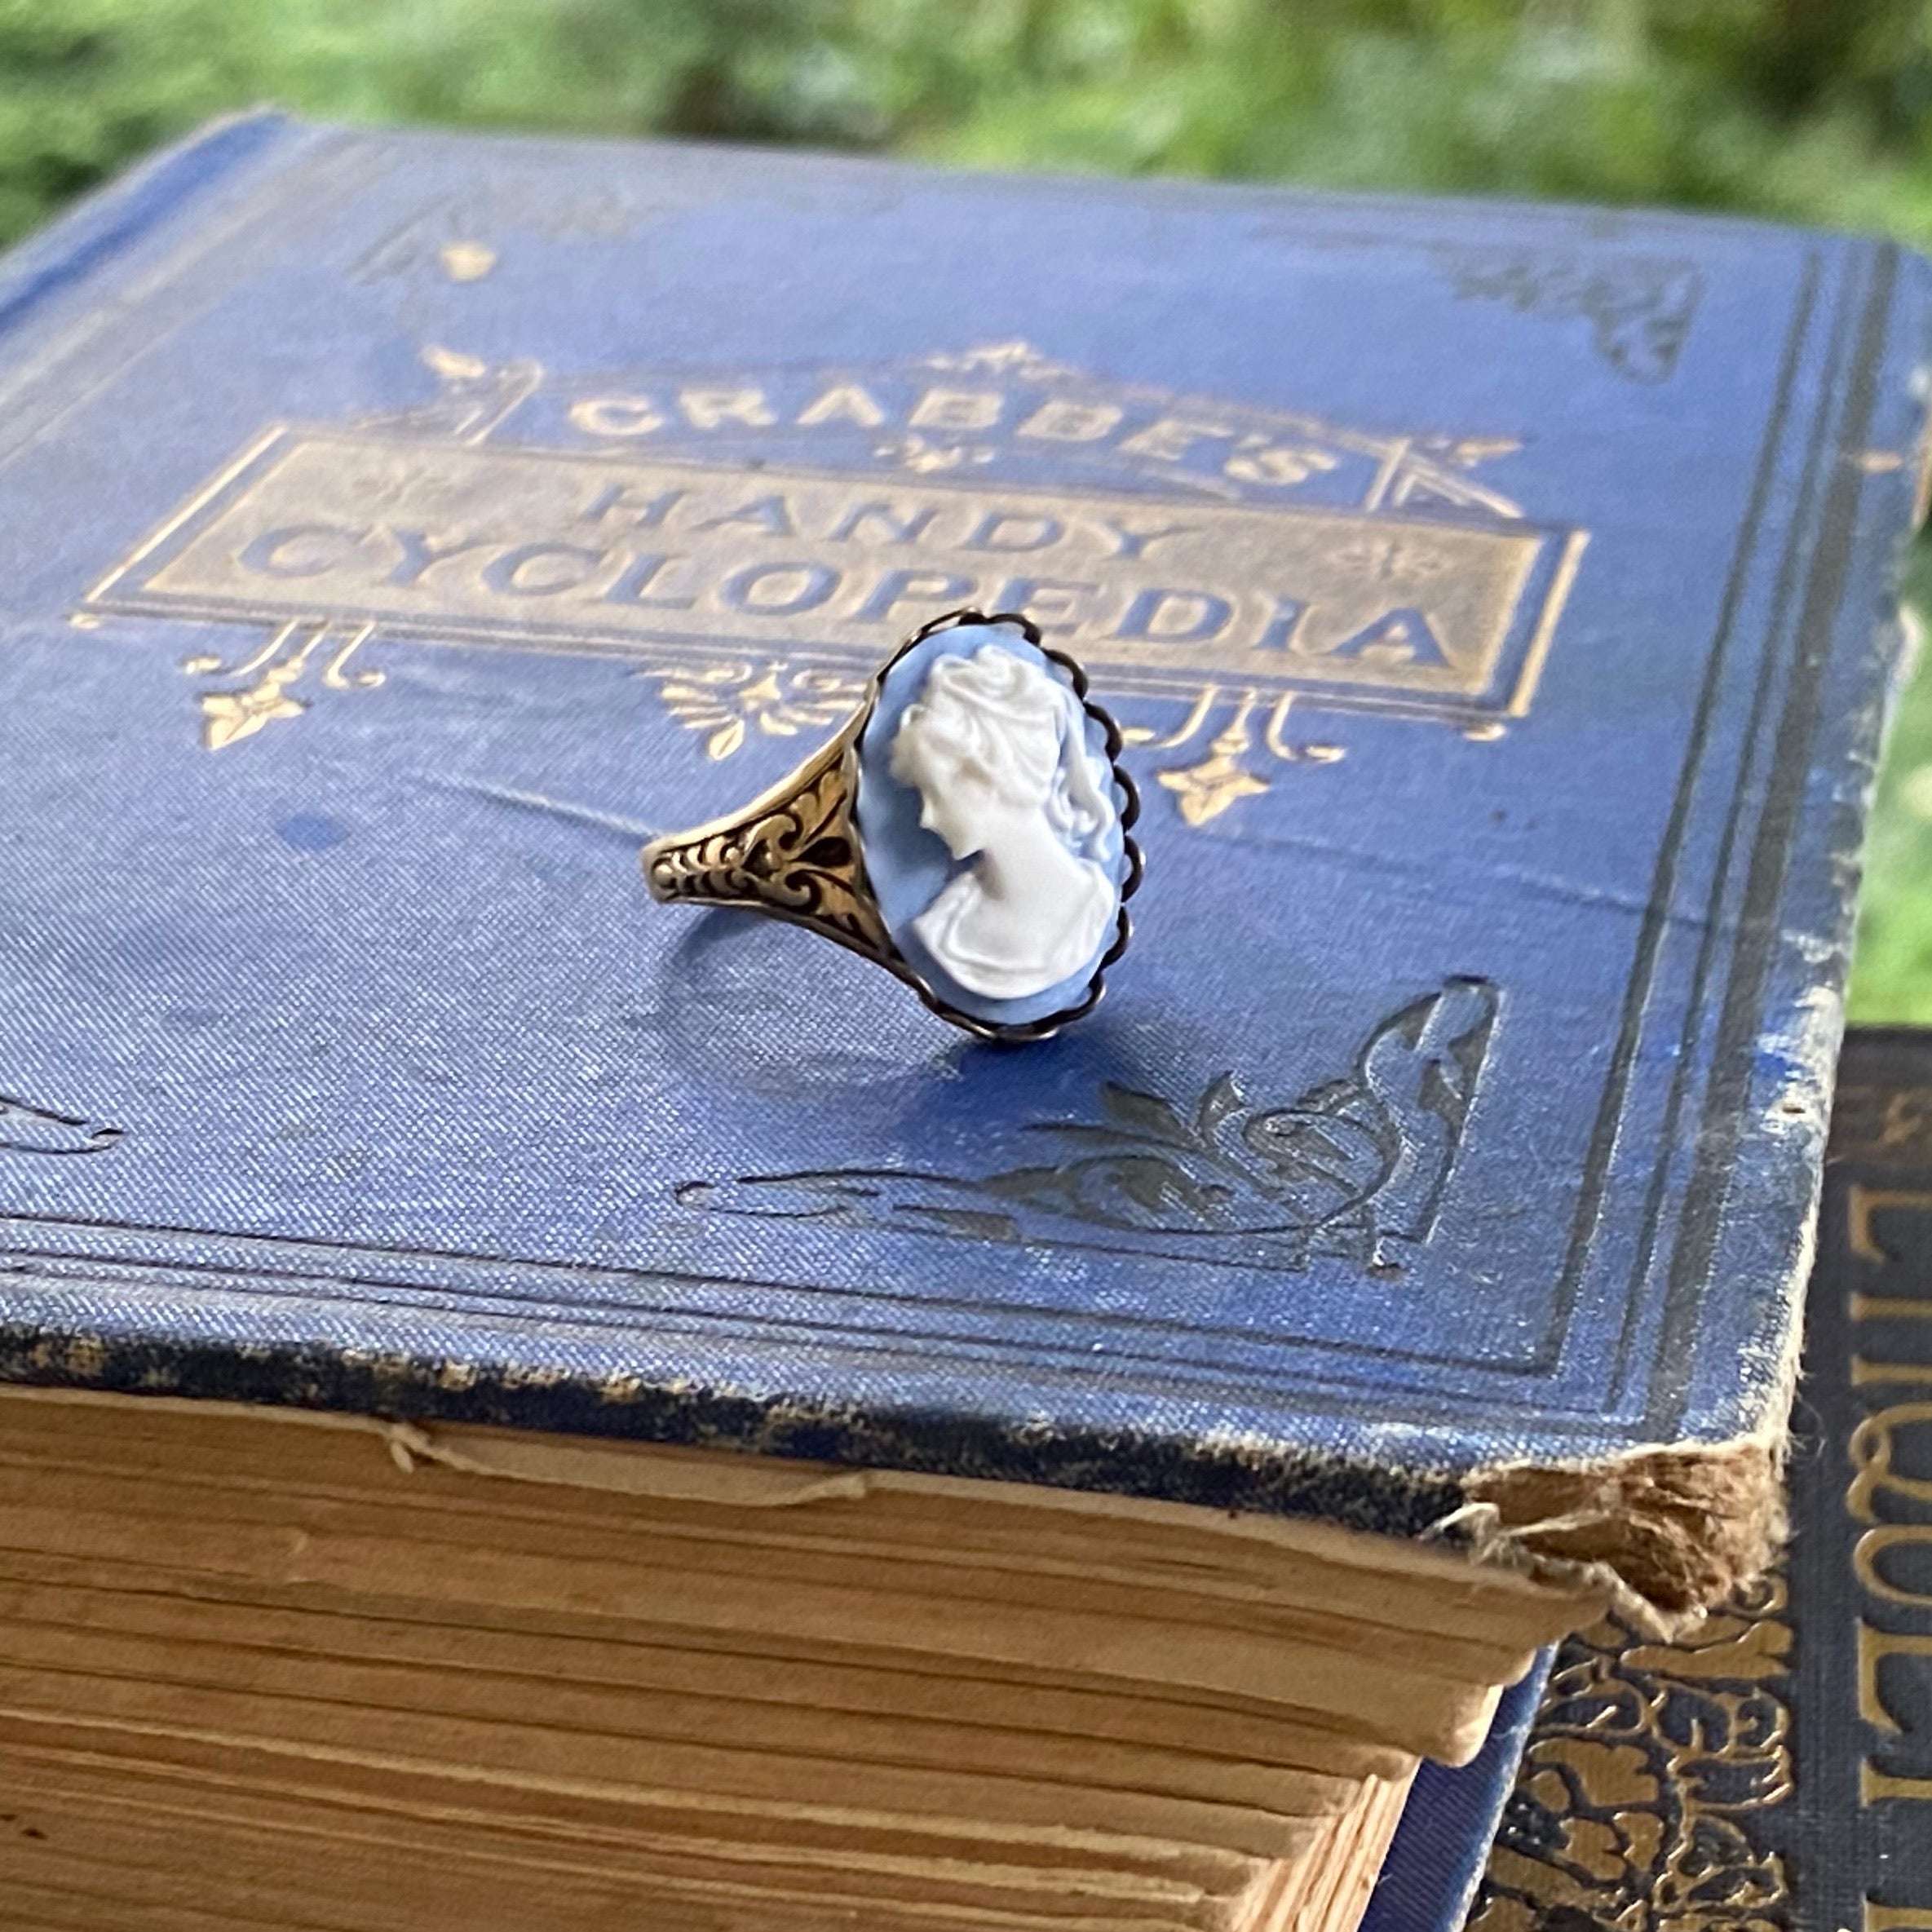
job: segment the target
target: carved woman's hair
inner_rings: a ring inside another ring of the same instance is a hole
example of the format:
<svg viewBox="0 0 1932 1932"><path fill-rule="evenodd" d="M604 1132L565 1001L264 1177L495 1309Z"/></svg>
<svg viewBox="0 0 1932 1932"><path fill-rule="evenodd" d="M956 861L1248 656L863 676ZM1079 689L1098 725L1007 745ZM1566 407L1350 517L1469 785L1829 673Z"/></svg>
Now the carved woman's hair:
<svg viewBox="0 0 1932 1932"><path fill-rule="evenodd" d="M1087 745L1085 710L1071 689L1033 662L991 643L970 656L940 656L931 665L919 699L907 708L894 738L890 767L895 780L920 787L935 776L944 784L969 771L979 776L1001 798L1015 805L1039 807L1059 837L1077 847L1107 824L1112 814L1107 765Z"/></svg>

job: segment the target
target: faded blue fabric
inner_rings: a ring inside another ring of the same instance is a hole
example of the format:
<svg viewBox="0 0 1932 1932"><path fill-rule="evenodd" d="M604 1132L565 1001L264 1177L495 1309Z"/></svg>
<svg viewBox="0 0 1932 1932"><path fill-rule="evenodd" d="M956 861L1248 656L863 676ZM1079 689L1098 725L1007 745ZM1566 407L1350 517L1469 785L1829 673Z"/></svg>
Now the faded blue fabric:
<svg viewBox="0 0 1932 1932"><path fill-rule="evenodd" d="M1461 1932L1519 1771L1550 1673L1553 1652L1545 1650L1523 1678L1502 1691L1489 1735L1474 1760L1454 1768L1425 1761L1419 1767L1361 1921L1360 1932Z"/></svg>
<svg viewBox="0 0 1932 1932"><path fill-rule="evenodd" d="M1816 1179L1865 790L1898 639L1890 590L1921 422L1926 285L1919 263L1877 244L1693 218L942 174L843 159L307 128L269 117L223 128L86 206L0 267L0 1240L4 1373L686 1440L1288 1511L1417 1534L1459 1502L1462 1473L1502 1457L1601 1457L1656 1441L1719 1442L1775 1422ZM1145 799L1135 939L1096 1015L1044 1046L980 1047L846 951L780 924L650 903L639 847L754 797L838 727L909 630L962 605L1025 610L1090 670Z"/></svg>
<svg viewBox="0 0 1932 1932"><path fill-rule="evenodd" d="M1041 993L1014 1000L989 997L962 986L934 957L913 924L968 861L953 862L941 839L920 825L921 802L917 790L895 780L890 771L892 742L907 706L917 698L934 661L944 656L970 655L988 643L1035 662L1069 691L1072 679L1014 626L957 626L916 645L888 673L860 745L860 780L855 814L864 863L888 932L915 970L948 1002L974 1017L1000 1025L1021 1026L1068 1010L1083 998L1116 935L1110 918L1104 938L1081 969ZM1117 817L1077 849L1077 855L1099 867L1114 882L1116 913L1126 869L1124 836ZM1105 729L1087 714L1084 732L1089 750L1104 764L1107 759ZM1125 805L1118 787L1110 783L1116 815Z"/></svg>
<svg viewBox="0 0 1932 1932"><path fill-rule="evenodd" d="M1922 1099L1932 1085L1932 1030L1854 1027L1841 1061L1787 1474L1793 1541L1778 1572L1749 1588L1677 1650L1611 1625L1565 1641L1528 1744L1536 1762L1509 1796L1474 1922L1506 1921L1529 1900L1572 1905L1593 1924L1642 1925L1669 1918L1682 1873L1695 1870L1701 1899L1751 1900L1790 1932L1839 1932L1896 1912L1908 1923L1932 1895L1932 1840L1917 1811L1917 1793L1932 1775L1926 1642L1932 1638L1932 1593L1924 1564L1925 1485L1932 1478L1932 1143ZM1422 1768L1390 1854L1390 1907L1415 1895L1412 1877L1426 1845L1443 1848L1463 1775ZM1620 1754L1625 1770L1615 1793L1585 1779L1572 1794L1557 1773L1591 1736ZM1613 1852L1577 1890L1572 1853L1593 1833ZM1635 1789L1656 1835L1603 1829ZM1439 1921L1372 1909L1364 1932L1408 1932Z"/></svg>

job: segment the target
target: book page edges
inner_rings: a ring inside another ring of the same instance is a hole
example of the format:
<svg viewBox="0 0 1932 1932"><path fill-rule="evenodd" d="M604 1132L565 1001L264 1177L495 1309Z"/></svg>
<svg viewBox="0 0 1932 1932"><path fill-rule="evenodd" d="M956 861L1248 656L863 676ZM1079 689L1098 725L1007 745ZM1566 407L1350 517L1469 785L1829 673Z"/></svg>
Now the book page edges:
<svg viewBox="0 0 1932 1932"><path fill-rule="evenodd" d="M1495 1589L1550 1642L1612 1608L1647 1634L1669 1639L1766 1566L1782 1542L1783 1423L1723 1443L1682 1443L1571 1461L1517 1460L1483 1466L1459 1479L1461 1500L1418 1538L1377 1533L1306 1518L1054 1486L807 1461L723 1446L704 1448L544 1434L489 1424L418 1422L345 1412L55 1386L0 1383L0 1400L235 1418L373 1436L405 1472L420 1461L471 1476L741 1509L785 1510L886 1494L1015 1505L1068 1517L1171 1525L1365 1568ZM1794 1352L1766 1413L1786 1414L1796 1368Z"/></svg>
<svg viewBox="0 0 1932 1932"><path fill-rule="evenodd" d="M726 1449L554 1436L485 1425L427 1424L347 1413L157 1395L139 1397L81 1389L0 1385L0 1403L38 1404L112 1413L129 1408L212 1421L215 1417L375 1437L405 1474L420 1461L478 1479L548 1485L733 1509L788 1510L893 1494L944 1504L998 1504L1073 1519L1112 1520L1213 1535L1320 1561L1466 1587L1479 1577L1485 1593L1537 1643L1594 1618L1612 1598L1605 1581L1553 1560L1541 1565L1497 1560L1496 1538L1478 1533L1462 1548L1450 1536L1421 1541L1359 1531L1308 1519L1225 1510L1099 1492L800 1461Z"/></svg>

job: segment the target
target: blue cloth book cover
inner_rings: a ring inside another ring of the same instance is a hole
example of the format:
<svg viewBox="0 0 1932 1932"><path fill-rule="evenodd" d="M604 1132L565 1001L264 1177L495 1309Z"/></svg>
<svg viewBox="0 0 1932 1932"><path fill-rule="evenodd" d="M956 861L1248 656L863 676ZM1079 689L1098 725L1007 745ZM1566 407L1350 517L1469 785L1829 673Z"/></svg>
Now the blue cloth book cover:
<svg viewBox="0 0 1932 1932"><path fill-rule="evenodd" d="M842 159L311 128L267 115L219 126L82 208L0 266L0 743L8 851L0 877L0 1373L15 1378L515 1423L1305 1514L1407 1536L1458 1536L1506 1560L1593 1565L1666 1611L1716 1596L1766 1547L1829 1089L1861 817L1898 638L1891 574L1919 471L1928 306L1923 267L1888 245L1704 219L929 173ZM1097 1011L1048 1043L1001 1049L950 1032L885 973L789 927L650 902L639 848L754 797L832 733L907 633L963 604L1025 611L1119 719L1144 805L1135 938Z"/></svg>
<svg viewBox="0 0 1932 1932"><path fill-rule="evenodd" d="M1588 1932L1614 1927L1749 1928L1749 1932L1918 1932L1932 1925L1932 1033L1858 1028L1846 1043L1790 1461L1793 1541L1779 1573L1748 1589L1685 1642L1661 1645L1611 1620L1562 1647L1469 1932Z"/></svg>
<svg viewBox="0 0 1932 1932"><path fill-rule="evenodd" d="M1479 1885L1522 1760L1547 1677L1551 1653L1545 1651L1533 1669L1502 1693L1490 1735L1479 1753L1468 1764L1452 1767L1426 1760L1419 1767L1361 1921L1360 1932L1460 1932Z"/></svg>

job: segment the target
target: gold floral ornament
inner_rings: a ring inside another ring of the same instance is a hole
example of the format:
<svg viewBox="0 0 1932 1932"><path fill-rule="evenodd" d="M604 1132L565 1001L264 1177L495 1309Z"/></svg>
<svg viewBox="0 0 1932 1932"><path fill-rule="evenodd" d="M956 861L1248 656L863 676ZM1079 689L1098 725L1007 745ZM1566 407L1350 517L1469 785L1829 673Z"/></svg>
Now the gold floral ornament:
<svg viewBox="0 0 1932 1932"><path fill-rule="evenodd" d="M298 668L284 665L268 670L256 684L235 692L213 692L202 694L198 702L204 720L205 748L218 751L250 736L274 721L298 717L307 710L306 703L287 696L287 686L298 673Z"/></svg>
<svg viewBox="0 0 1932 1932"><path fill-rule="evenodd" d="M1244 798L1265 794L1271 782L1248 768L1247 760L1255 745L1253 718L1266 701L1269 706L1262 732L1262 743L1276 759L1287 763L1334 763L1346 756L1343 748L1329 743L1290 744L1285 731L1295 694L1288 692L1267 701L1261 692L1250 689L1235 693L1235 708L1230 721L1209 742L1207 756L1193 766L1162 768L1157 774L1158 783L1176 794L1179 814L1186 825L1197 828L1220 816ZM1128 727L1125 742L1161 750L1187 744L1202 728L1225 695L1218 686L1205 687L1178 731L1163 737L1143 727Z"/></svg>
<svg viewBox="0 0 1932 1932"><path fill-rule="evenodd" d="M373 634L374 625L338 627L325 621L311 624L293 621L283 625L254 652L232 665L211 652L191 656L179 666L184 675L206 679L251 678L254 681L231 689L204 690L199 696L204 749L219 752L249 738L273 723L299 717L308 710L308 702L290 693L312 673L321 687L336 690L374 689L385 681L381 670L349 669L351 661Z"/></svg>
<svg viewBox="0 0 1932 1932"><path fill-rule="evenodd" d="M752 732L773 738L789 738L810 729L823 728L842 721L864 696L864 679L817 665L792 665L776 659L648 667L639 674L657 681L659 699L674 718L685 727L705 733L705 755L714 762L725 759L741 749Z"/></svg>
<svg viewBox="0 0 1932 1932"><path fill-rule="evenodd" d="M1786 1585L1776 1576L1749 1587L1680 1644L1650 1644L1612 1618L1572 1639L1559 1653L1467 1932L1790 1932L1788 1878L1783 1860L1757 1843L1757 1817L1788 1802L1793 1792L1790 1711L1783 1690L1790 1669Z"/></svg>

